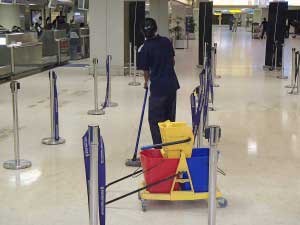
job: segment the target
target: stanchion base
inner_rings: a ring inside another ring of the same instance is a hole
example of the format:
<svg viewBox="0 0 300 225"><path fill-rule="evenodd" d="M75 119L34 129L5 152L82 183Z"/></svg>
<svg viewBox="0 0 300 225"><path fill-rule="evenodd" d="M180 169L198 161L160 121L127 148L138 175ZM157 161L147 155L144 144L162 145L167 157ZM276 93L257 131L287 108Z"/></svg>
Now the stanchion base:
<svg viewBox="0 0 300 225"><path fill-rule="evenodd" d="M216 108L214 107L209 107L209 111L216 111Z"/></svg>
<svg viewBox="0 0 300 225"><path fill-rule="evenodd" d="M22 160L9 160L5 162L4 162L3 166L5 169L16 170L24 169L28 168L32 166L32 163L30 161L21 159Z"/></svg>
<svg viewBox="0 0 300 225"><path fill-rule="evenodd" d="M66 142L65 139L61 138L58 139L60 140L56 140L55 138L48 137L50 138L46 138L42 139L42 144L49 145L55 145L64 144Z"/></svg>
<svg viewBox="0 0 300 225"><path fill-rule="evenodd" d="M88 111L88 115L104 115L105 113L106 112L102 109L93 109L95 110L90 110Z"/></svg>
<svg viewBox="0 0 300 225"><path fill-rule="evenodd" d="M109 101L106 105L106 107L117 107L118 105L118 103L110 102ZM100 105L104 107L104 103L103 103Z"/></svg>
<svg viewBox="0 0 300 225"><path fill-rule="evenodd" d="M277 76L278 79L288 79L288 77L286 76Z"/></svg>
<svg viewBox="0 0 300 225"><path fill-rule="evenodd" d="M293 88L295 86L293 85L286 85L285 88Z"/></svg>
<svg viewBox="0 0 300 225"><path fill-rule="evenodd" d="M142 84L139 82L131 82L127 85L134 86L140 86Z"/></svg>

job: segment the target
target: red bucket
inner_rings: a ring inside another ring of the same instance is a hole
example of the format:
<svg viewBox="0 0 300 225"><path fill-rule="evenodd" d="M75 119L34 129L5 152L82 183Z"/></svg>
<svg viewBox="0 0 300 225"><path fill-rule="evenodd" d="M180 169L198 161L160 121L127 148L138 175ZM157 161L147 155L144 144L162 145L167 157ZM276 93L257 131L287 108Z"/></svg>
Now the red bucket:
<svg viewBox="0 0 300 225"><path fill-rule="evenodd" d="M169 177L175 175L179 163L179 159L173 159L163 158L162 154L161 154L160 150L154 149L150 150L145 150L141 152L141 162L144 172L144 177L147 185L154 183ZM151 193L170 193L174 179L170 179L168 180L151 187L146 190L150 192Z"/></svg>

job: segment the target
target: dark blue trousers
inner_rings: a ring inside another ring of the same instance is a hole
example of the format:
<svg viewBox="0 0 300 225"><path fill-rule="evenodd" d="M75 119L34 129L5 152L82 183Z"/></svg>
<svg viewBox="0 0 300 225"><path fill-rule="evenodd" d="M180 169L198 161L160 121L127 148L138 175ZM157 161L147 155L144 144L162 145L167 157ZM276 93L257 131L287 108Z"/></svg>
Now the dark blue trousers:
<svg viewBox="0 0 300 225"><path fill-rule="evenodd" d="M176 92L167 96L155 97L157 96L150 96L149 99L149 106L148 119L150 127L153 143L154 144L158 144L162 143L160 132L158 125L159 122L164 122L167 120L174 122L176 118Z"/></svg>

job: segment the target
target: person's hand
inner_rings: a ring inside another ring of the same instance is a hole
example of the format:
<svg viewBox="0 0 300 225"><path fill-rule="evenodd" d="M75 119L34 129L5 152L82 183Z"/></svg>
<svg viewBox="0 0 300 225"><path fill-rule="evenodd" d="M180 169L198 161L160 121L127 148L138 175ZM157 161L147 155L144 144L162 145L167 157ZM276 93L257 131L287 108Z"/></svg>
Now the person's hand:
<svg viewBox="0 0 300 225"><path fill-rule="evenodd" d="M148 89L148 82L144 82L144 88L147 89Z"/></svg>

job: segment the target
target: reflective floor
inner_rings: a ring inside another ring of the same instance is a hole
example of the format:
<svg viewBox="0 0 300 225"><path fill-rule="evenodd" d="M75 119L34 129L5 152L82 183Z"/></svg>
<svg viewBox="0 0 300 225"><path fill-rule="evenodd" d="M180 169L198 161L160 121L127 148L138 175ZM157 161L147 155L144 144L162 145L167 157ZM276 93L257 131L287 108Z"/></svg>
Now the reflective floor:
<svg viewBox="0 0 300 225"><path fill-rule="evenodd" d="M278 72L263 72L265 40L251 40L251 34L242 29L233 34L224 27L215 29L214 41L218 43L218 74L223 77L217 81L221 87L216 88L215 111L210 114L210 124L220 124L224 133L219 146L222 153L220 167L227 173L226 177L219 176L219 185L229 204L226 209L217 209L217 224L228 225L297 225L300 220L300 136L300 96L290 96L284 87L289 81L276 79ZM49 104L49 84L47 72L20 80L21 88L19 95L20 147L22 158L31 160L33 164L32 168L21 171L10 171L0 168L0 225L88 225L88 209L81 138L89 124L99 124L105 141L106 149L108 182L135 170L124 166L125 159L131 156L134 146L144 91L141 87L128 86L130 77L113 77L113 101L119 103L119 107L106 109L106 116L88 116L87 111L93 108L93 81L86 68L62 68L55 69L59 75L60 135L66 139L66 144L58 146L46 146L41 144L41 139L49 136L50 131ZM146 213L142 213L140 203L135 195L110 205L107 209L107 225L153 224L180 225L195 225L207 223L207 205L206 201L188 202L150 202ZM198 84L197 53L193 40L190 49L176 51L176 68L181 86L178 96L177 120L191 122L189 95L193 88ZM0 85L0 162L13 158L12 114L9 84ZM137 188L143 177L138 177L114 186L108 190L108 200ZM290 58L291 48L299 46L300 39L289 39L286 45L285 74L290 76ZM146 117L141 138L141 145L152 143ZM100 99L104 98L105 77L100 77Z"/></svg>

